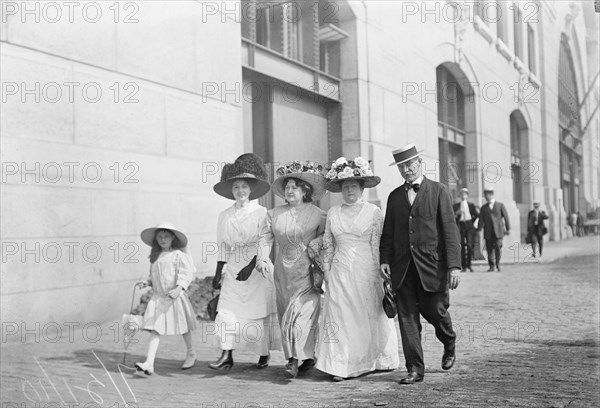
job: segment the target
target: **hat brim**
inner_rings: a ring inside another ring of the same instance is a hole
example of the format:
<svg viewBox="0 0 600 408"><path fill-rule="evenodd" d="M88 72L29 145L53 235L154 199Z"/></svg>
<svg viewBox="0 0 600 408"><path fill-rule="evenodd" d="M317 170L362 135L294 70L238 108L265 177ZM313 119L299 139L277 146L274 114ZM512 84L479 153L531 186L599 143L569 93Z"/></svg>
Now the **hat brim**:
<svg viewBox="0 0 600 408"><path fill-rule="evenodd" d="M264 195L269 191L270 187L269 183L263 180L258 178L245 175L238 175L218 183L212 188L218 194L222 196L231 200L236 200L232 192L233 183L238 180L246 180L252 182L253 186L251 186L251 193L249 199L252 200L260 198Z"/></svg>
<svg viewBox="0 0 600 408"><path fill-rule="evenodd" d="M284 185L286 180L290 178L294 178L302 180L311 185L313 189L313 193L312 196L313 200L320 200L326 192L325 186L326 180L324 176L316 173L302 172L300 173L291 173L278 177L271 186L271 190L279 197L285 199Z"/></svg>
<svg viewBox="0 0 600 408"><path fill-rule="evenodd" d="M187 246L188 242L186 235L182 232L171 227L165 226L156 226L158 227L153 227L145 229L141 232L140 236L143 242L149 246L152 246L157 230L168 230L172 232L176 236L180 242L183 248Z"/></svg>
<svg viewBox="0 0 600 408"><path fill-rule="evenodd" d="M325 188L329 191L333 193L338 193L342 191L342 186L343 182L352 180L361 181L364 183L364 188L371 188L377 186L381 182L381 178L377 176L353 176L347 178L331 180L326 183Z"/></svg>
<svg viewBox="0 0 600 408"><path fill-rule="evenodd" d="M424 150L418 150L416 154L403 160L396 162L390 163L389 166L393 166L404 163L413 159L420 156L423 151L424 153Z"/></svg>

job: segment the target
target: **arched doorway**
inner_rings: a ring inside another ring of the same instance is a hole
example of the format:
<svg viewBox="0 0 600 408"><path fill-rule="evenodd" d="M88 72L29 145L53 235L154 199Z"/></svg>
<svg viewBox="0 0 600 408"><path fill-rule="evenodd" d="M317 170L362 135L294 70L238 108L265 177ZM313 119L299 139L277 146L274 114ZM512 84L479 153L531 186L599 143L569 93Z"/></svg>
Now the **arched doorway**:
<svg viewBox="0 0 600 408"><path fill-rule="evenodd" d="M573 214L580 210L580 186L583 185L582 178L582 150L581 129L579 105L579 97L573 60L568 38L563 33L560 46L558 86L559 139L560 165L560 184L563 195L563 207L567 214Z"/></svg>
<svg viewBox="0 0 600 408"><path fill-rule="evenodd" d="M477 189L477 178L467 173L469 171L474 171L474 167L466 164L477 162L477 153L474 92L466 76L458 65L454 63L442 63L436 69L438 132L439 162L439 180L448 187L453 199L458 200L458 191L465 186L472 191L472 195L478 194Z"/></svg>
<svg viewBox="0 0 600 408"><path fill-rule="evenodd" d="M534 163L529 162L528 126L522 113L520 110L514 110L510 115L510 136L511 158L511 175L513 183L513 198L516 204L525 204L525 207L529 206L531 199L531 183L538 181L534 179L537 170Z"/></svg>

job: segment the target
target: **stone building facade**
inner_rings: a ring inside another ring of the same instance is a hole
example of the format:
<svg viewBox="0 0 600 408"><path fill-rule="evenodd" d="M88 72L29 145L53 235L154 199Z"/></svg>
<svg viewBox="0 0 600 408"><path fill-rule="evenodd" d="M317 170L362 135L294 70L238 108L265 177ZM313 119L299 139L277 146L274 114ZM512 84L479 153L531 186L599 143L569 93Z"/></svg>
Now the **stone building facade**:
<svg viewBox="0 0 600 408"><path fill-rule="evenodd" d="M480 205L483 187L493 185L498 200L506 204L514 228L505 243L505 257L522 248L527 212L537 199L550 214L549 240L568 239L567 213L595 211L599 206L598 15L592 1L324 1L243 0L97 3L2 2L0 34L2 82L2 320L31 323L103 321L127 311L133 283L146 275L148 250L137 237L143 228L169 219L188 233L199 276L213 273L217 214L231 203L213 193L222 164L249 150L258 153L273 166L295 159L308 159L325 164L340 155L368 157L383 183L367 192L368 199L385 207L387 195L402 181L395 167L389 167L391 150L413 141L424 151L426 176L446 183L455 198L459 189L466 186ZM340 200L334 195L319 202L324 209ZM261 200L267 207L278 203L269 195Z"/></svg>

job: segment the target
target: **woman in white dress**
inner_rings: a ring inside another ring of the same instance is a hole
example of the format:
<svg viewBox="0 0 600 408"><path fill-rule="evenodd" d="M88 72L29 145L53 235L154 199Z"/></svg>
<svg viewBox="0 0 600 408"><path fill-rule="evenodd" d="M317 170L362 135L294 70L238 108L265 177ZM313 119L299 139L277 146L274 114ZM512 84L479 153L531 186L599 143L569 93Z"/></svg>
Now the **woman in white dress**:
<svg viewBox="0 0 600 408"><path fill-rule="evenodd" d="M218 340L222 353L220 358L214 363L209 364L209 368L230 370L233 365L233 350L253 352L260 356L257 365L259 369L268 367L270 356L269 351L280 349L273 279L273 266L270 260L260 272L255 269L257 258L260 252L258 244L259 237L266 226L267 210L254 201L269 191L269 185L266 181L266 171L261 158L253 154L245 154L236 159L235 163L224 166L220 183L214 186L215 192L227 198L235 200L234 204L219 215L217 233L219 249L217 269L213 282L214 289L221 289L215 322L218 334Z"/></svg>
<svg viewBox="0 0 600 408"><path fill-rule="evenodd" d="M287 203L268 211L267 228L263 237L265 248L275 241L276 247L274 279L276 288L278 313L283 351L287 360L286 371L295 378L299 371L305 371L314 366L314 354L317 336L321 295L312 286L309 267L311 263L309 256L310 247L317 253L325 225L325 212L311 202L325 194L325 179L311 163L293 162L277 169L277 178L271 187L275 194L285 199ZM268 267L268 251L264 251L259 267Z"/></svg>
<svg viewBox="0 0 600 408"><path fill-rule="evenodd" d="M379 241L383 223L383 214L379 208L363 199L363 190L378 185L381 179L373 175L366 160L360 157L349 162L343 157L335 161L326 177L328 181L326 187L330 192L342 192L343 204L331 208L328 213L325 233L323 239L322 264L324 269L326 286L320 336L317 348L317 359L316 368L333 376L335 382L376 370L391 370L397 368L399 364L397 335L393 320L387 317L382 306L383 293L383 279L379 265Z"/></svg>

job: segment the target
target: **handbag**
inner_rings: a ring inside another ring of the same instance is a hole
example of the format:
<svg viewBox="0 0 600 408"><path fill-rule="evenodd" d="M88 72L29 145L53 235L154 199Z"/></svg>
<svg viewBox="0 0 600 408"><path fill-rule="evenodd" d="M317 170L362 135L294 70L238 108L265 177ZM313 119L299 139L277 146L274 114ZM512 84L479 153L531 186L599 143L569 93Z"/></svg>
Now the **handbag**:
<svg viewBox="0 0 600 408"><path fill-rule="evenodd" d="M395 294L389 279L385 279L383 283L384 295L382 303L385 313L388 318L393 319L397 314L397 307L396 303Z"/></svg>
<svg viewBox="0 0 600 408"><path fill-rule="evenodd" d="M207 304L207 312L209 317L211 321L215 321L218 311L217 313L217 308L219 300L219 294L218 294L212 298Z"/></svg>
<svg viewBox="0 0 600 408"><path fill-rule="evenodd" d="M143 328L144 320L144 316L140 315L133 314L134 308L135 295L137 287L137 284L135 284L133 289L132 300L131 299L130 313L122 315L122 327L124 330L123 343L124 347L123 364L125 364L127 352L129 345L138 341L137 339L134 339L135 335Z"/></svg>
<svg viewBox="0 0 600 408"><path fill-rule="evenodd" d="M318 264L314 261L312 261L309 270L311 281L312 286L314 290L321 294L325 293L322 288L324 277L324 273Z"/></svg>

